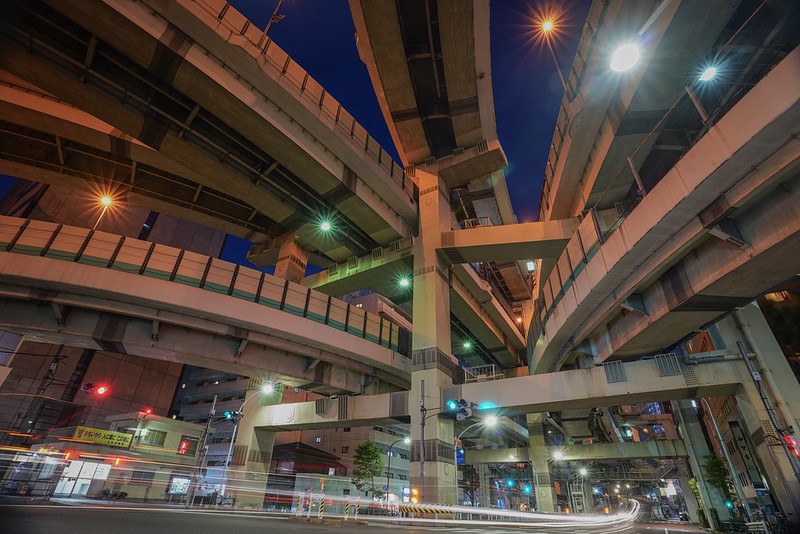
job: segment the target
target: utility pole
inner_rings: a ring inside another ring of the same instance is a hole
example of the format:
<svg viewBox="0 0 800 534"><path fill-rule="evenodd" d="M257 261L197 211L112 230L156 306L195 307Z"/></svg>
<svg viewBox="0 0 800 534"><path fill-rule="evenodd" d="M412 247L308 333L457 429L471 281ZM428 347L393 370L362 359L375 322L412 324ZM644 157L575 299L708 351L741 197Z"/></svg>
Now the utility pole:
<svg viewBox="0 0 800 534"><path fill-rule="evenodd" d="M200 472L201 472L204 464L207 452L207 441L212 420L215 415L215 408L217 400L217 395L215 394L213 398L212 404L206 424L200 442L200 447L193 478L192 490L189 501L189 508L193 506L199 483Z"/></svg>
<svg viewBox="0 0 800 534"><path fill-rule="evenodd" d="M419 484L420 488L420 502L423 502L425 484L424 480L425 476L424 469L424 462L425 458L424 447L425 442L424 431L426 415L426 409L424 405L425 391L425 381L421 379L421 389L419 405L420 405L420 447L419 451L420 469L420 480Z"/></svg>

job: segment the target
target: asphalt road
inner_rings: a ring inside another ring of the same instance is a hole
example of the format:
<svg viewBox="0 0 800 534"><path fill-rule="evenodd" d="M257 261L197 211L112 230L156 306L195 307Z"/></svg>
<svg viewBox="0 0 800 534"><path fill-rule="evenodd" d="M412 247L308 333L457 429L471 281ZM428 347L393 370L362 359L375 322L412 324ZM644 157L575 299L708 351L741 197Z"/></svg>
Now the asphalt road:
<svg viewBox="0 0 800 534"><path fill-rule="evenodd" d="M378 524L372 525L312 524L290 521L285 518L244 513L188 511L180 509L149 509L88 506L38 505L0 505L0 533L5 534L85 534L89 532L107 534L230 534L249 533L259 531L271 534L313 534L331 532L354 534L426 534L438 531L483 534L519 534L523 532L537 533L545 531L538 528L530 530L515 528L471 528L467 525L456 527L403 526ZM686 525L675 525L660 523L638 523L630 534L674 534L703 532Z"/></svg>

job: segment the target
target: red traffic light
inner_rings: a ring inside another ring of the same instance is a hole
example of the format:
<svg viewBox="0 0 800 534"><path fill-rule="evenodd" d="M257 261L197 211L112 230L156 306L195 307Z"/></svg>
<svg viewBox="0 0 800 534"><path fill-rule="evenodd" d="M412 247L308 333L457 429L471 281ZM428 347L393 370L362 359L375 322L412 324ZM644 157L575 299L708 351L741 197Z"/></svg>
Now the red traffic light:
<svg viewBox="0 0 800 534"><path fill-rule="evenodd" d="M800 456L800 445L797 439L794 435L783 435L783 439L791 453L792 453L796 456Z"/></svg>
<svg viewBox="0 0 800 534"><path fill-rule="evenodd" d="M83 384L81 389L86 392L92 393L96 393L98 395L102 395L106 394L110 389L106 386L103 385L99 386L95 386L92 382Z"/></svg>

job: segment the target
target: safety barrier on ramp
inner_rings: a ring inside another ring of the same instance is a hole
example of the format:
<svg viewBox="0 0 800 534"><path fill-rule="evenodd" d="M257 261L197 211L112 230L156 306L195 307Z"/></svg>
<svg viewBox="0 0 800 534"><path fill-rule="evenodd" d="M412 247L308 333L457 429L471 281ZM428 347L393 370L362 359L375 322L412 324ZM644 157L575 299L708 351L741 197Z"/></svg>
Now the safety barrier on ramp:
<svg viewBox="0 0 800 534"><path fill-rule="evenodd" d="M148 277L198 288L280 310L353 335L388 348L409 357L411 336L409 331L362 309L301 285L266 274L262 272L215 258L168 246L99 231L35 220L0 216L0 252L28 255L76 263Z"/></svg>

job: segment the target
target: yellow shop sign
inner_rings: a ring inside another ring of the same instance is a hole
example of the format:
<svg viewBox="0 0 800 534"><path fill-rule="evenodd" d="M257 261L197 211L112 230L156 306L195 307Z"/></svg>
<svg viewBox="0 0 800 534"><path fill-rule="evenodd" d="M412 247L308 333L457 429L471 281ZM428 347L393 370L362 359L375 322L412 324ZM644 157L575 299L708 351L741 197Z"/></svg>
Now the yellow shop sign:
<svg viewBox="0 0 800 534"><path fill-rule="evenodd" d="M95 443L114 447L129 448L133 437L131 434L123 433L88 427L78 426L73 435L73 439L79 441Z"/></svg>

